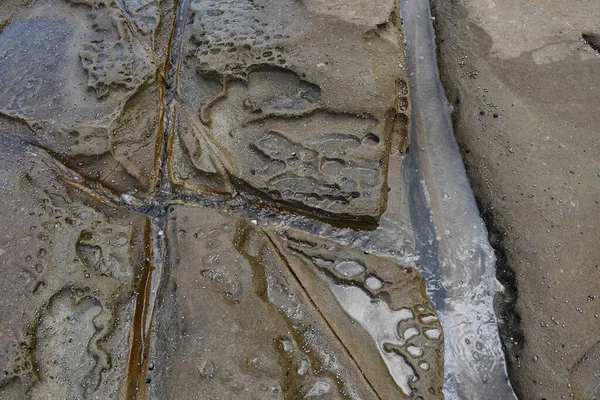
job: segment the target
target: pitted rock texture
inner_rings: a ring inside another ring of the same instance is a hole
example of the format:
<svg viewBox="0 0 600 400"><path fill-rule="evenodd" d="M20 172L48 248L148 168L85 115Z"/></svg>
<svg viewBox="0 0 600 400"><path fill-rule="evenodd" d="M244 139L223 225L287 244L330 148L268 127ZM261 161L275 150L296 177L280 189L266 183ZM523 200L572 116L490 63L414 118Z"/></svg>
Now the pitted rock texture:
<svg viewBox="0 0 600 400"><path fill-rule="evenodd" d="M362 1L285 0L281 1L59 0L23 4L18 0L0 3L0 250L0 399L63 398L341 399L439 398L443 373L443 333L415 266L385 260L299 230L283 228L279 217L252 202L265 202L290 209L308 230L325 223L312 217L324 217L346 226L350 220L376 224L387 205L388 156L406 148L409 105L398 9L394 0Z"/></svg>
<svg viewBox="0 0 600 400"><path fill-rule="evenodd" d="M160 313L156 321L149 397L154 398L172 398L195 392L199 398L301 398L310 397L367 399L372 398L440 398L441 392L443 338L438 319L425 294L423 279L412 266L405 267L376 257L295 231L265 234L260 228L244 219L230 216L205 208L176 206L167 215L168 266L159 302ZM360 290L361 296L353 296L354 305L346 310L347 300L338 290ZM388 311L395 321L385 321L386 315L369 314L374 303ZM364 310L361 316L352 315L357 310ZM389 327L378 326L391 323Z"/></svg>
<svg viewBox="0 0 600 400"><path fill-rule="evenodd" d="M302 231L288 228L269 232L270 236L313 301L336 334L350 352L365 375L382 398L397 398L399 388L405 396L420 398L442 398L443 356L443 338L441 325L425 291L425 282L414 264L399 265L385 259L366 254L362 251L319 238Z"/></svg>
<svg viewBox="0 0 600 400"><path fill-rule="evenodd" d="M127 365L128 341L137 275L144 264L144 235L148 222L147 217L96 204L90 204L87 198L64 183L38 156L0 147L1 195L0 225L4 229L0 241L0 283L3 307L0 312L0 399L39 398L93 398L97 396L108 398L116 396Z"/></svg>
<svg viewBox="0 0 600 400"><path fill-rule="evenodd" d="M152 380L149 391L150 398L172 398L194 393L200 398L259 398L264 399L303 398L311 393L330 398L376 398L360 371L302 291L301 287L265 234L242 218L228 216L206 208L181 206L172 208L167 217L168 263L169 267L160 298L161 311L155 326L154 370L148 375Z"/></svg>
<svg viewBox="0 0 600 400"><path fill-rule="evenodd" d="M378 220L386 206L388 153L394 135L407 135L396 124L408 110L407 90L399 16L394 2L382 1L362 15L362 4L345 2L346 19L332 13L332 6L318 1L251 2L235 1L192 1L189 7L187 32L183 40L183 56L179 79L180 102L177 115L183 125L177 132L179 145L172 148L174 163L171 180L186 189L228 192L232 189L224 182L223 169L239 192L322 216L344 219ZM211 162L207 155L195 157L188 143L208 141L218 161ZM223 177L216 185L215 172ZM182 153L191 159L184 163Z"/></svg>
<svg viewBox="0 0 600 400"><path fill-rule="evenodd" d="M0 5L0 15L10 15L0 34L0 123L4 125L5 121L19 121L23 124L17 128L0 126L0 135L18 138L48 150L66 164L118 191L148 191L154 188L156 169L155 147L161 124L161 97L156 63L153 59L153 35L158 19L157 8L150 3L145 7L141 4L135 5L128 1L130 14L125 14L112 0L54 0L19 8L11 14L11 2ZM126 18L130 15L136 24Z"/></svg>

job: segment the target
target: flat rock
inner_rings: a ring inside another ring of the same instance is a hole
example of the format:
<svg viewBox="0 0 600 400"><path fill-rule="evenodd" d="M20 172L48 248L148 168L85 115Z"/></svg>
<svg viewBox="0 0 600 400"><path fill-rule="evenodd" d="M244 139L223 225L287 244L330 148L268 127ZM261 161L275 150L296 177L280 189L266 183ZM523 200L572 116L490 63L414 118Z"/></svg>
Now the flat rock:
<svg viewBox="0 0 600 400"><path fill-rule="evenodd" d="M392 0L282 0L277 2L236 0L54 0L24 3L20 0L5 0L0 6L0 241L0 399L67 398L337 399L442 398L444 339L440 321L426 293L424 280L413 263L387 260L301 230L276 225L272 206L265 214L253 202L286 208L301 227L324 234L355 221L376 224L387 207L389 154L393 154L395 178L408 140L409 97L398 4ZM294 213L335 220L332 225Z"/></svg>
<svg viewBox="0 0 600 400"><path fill-rule="evenodd" d="M580 362L600 339L600 300L600 248L597 244L600 233L600 198L598 189L600 185L600 143L598 139L600 87L594 83L600 74L600 57L597 40L600 4L595 0L569 1L543 1L538 4L520 0L500 0L488 3L468 0L457 4L434 0L442 79L454 110L454 129L474 192L491 230L490 240L502 256L497 273L507 288L498 315L508 359L511 382L520 398L566 398L589 399L589 389L599 382L597 369L585 367L594 363Z"/></svg>
<svg viewBox="0 0 600 400"><path fill-rule="evenodd" d="M600 399L600 341L585 351L584 355L572 366L569 381L576 399L588 399L595 400Z"/></svg>
<svg viewBox="0 0 600 400"><path fill-rule="evenodd" d="M121 8L112 0L54 0L25 7L12 1L0 4L0 15L10 16L3 23L0 53L0 135L18 138L46 149L63 162L87 176L121 192L153 189L156 181L156 167L155 146L160 133L162 116L160 88L153 50L154 42L153 36L159 20L157 3L152 1L120 1Z"/></svg>

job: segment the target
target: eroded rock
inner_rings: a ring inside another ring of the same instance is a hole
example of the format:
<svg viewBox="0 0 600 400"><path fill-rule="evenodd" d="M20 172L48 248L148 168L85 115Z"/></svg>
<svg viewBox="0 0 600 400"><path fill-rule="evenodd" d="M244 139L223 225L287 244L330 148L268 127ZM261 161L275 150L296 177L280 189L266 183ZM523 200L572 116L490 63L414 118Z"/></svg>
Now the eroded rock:
<svg viewBox="0 0 600 400"><path fill-rule="evenodd" d="M600 342L596 342L593 346L586 350L584 355L570 368L570 372L569 381L576 399L589 399L593 400L600 399Z"/></svg>
<svg viewBox="0 0 600 400"><path fill-rule="evenodd" d="M381 398L395 398L399 387L405 396L428 398L442 398L443 372L443 341L441 325L425 291L425 282L414 264L401 265L381 258L366 254L362 251L319 238L302 231L287 228L268 233L322 315L351 354Z"/></svg>
<svg viewBox="0 0 600 400"><path fill-rule="evenodd" d="M119 191L150 190L155 185L156 165L155 148L161 125L161 96L156 63L152 58L153 35L158 19L157 8L150 3L146 7L129 0L125 2L129 11L128 15L112 0L55 0L50 2L36 3L14 12L1 32L0 55L0 135L17 138L43 147L74 169ZM11 120L22 122L19 127L6 127ZM11 5L0 5L0 14ZM127 16L138 22L135 26Z"/></svg>
<svg viewBox="0 0 600 400"><path fill-rule="evenodd" d="M328 217L376 221L386 207L388 150L394 135L404 135L396 126L408 107L406 78L403 68L400 22L395 3L383 0L363 15L355 3L345 3L349 11L343 19L331 12L331 6L321 2L299 2L291 0L277 3L236 1L218 2L192 1L189 8L187 34L184 38L184 57L179 77L180 106L177 114L182 124L177 131L179 146L172 147L174 182L192 190L215 190L214 184L203 184L190 170L204 177L217 173L226 178L219 170L224 169L236 188L243 193ZM186 143L205 141L204 152L214 153L218 161L196 158L187 161L180 154L191 151ZM222 182L220 190L229 193L232 189Z"/></svg>
<svg viewBox="0 0 600 400"><path fill-rule="evenodd" d="M439 323L424 291L423 279L415 270L324 241L314 246L305 245L310 235L294 231L264 233L260 228L241 218L228 216L207 208L176 206L168 214L166 238L169 246L153 341L153 370L149 372L149 397L165 398L194 393L203 398L286 398L322 396L326 398L390 398L406 396L432 398L440 397L443 372L443 340ZM363 281L374 278L380 280L382 287L367 289Z"/></svg>
<svg viewBox="0 0 600 400"><path fill-rule="evenodd" d="M139 272L144 264L144 234L148 222L146 217L92 202L78 191L70 189L37 155L0 147L1 195L0 225L4 229L0 241L0 283L3 307L0 311L0 397L9 399L26 398L89 398L96 396L107 398L117 395L126 369L133 300Z"/></svg>
<svg viewBox="0 0 600 400"><path fill-rule="evenodd" d="M180 397L193 393L202 398L247 398L276 399L320 394L325 398L377 398L360 371L314 308L268 238L257 228L242 218L227 216L205 207L172 207L167 219L166 237L168 242L167 267L160 297L153 342L152 361L155 368L147 375L151 380L148 396L152 398Z"/></svg>

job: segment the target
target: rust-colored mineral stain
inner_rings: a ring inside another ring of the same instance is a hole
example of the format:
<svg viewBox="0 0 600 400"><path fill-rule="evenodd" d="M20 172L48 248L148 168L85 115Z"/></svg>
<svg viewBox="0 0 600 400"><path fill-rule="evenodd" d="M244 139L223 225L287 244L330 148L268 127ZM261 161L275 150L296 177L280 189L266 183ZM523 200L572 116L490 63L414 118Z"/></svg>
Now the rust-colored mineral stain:
<svg viewBox="0 0 600 400"><path fill-rule="evenodd" d="M147 372L148 356L151 340L151 325L146 322L154 317L147 314L151 289L152 273L155 269L153 261L154 253L152 243L152 237L151 220L148 216L144 233L145 251L145 264L143 268L142 275L138 286L135 309L132 324L132 329L130 337L130 350L128 360L126 382L124 393L124 399L130 399L145 398L145 379Z"/></svg>
<svg viewBox="0 0 600 400"><path fill-rule="evenodd" d="M167 108L166 105L165 87L164 78L162 72L158 72L161 79L158 88L159 100L160 114L158 126L158 133L156 136L154 147L155 160L154 165L154 172L156 178L161 179L161 171L162 159L161 157L164 139L165 131L165 117ZM159 180L158 184L162 183ZM155 179L155 185L157 182Z"/></svg>
<svg viewBox="0 0 600 400"><path fill-rule="evenodd" d="M5 20L1 22L0 23L0 34L1 34L4 28L9 25L10 21L10 20L6 19L8 20Z"/></svg>
<svg viewBox="0 0 600 400"><path fill-rule="evenodd" d="M145 382L148 369L148 357L151 341L151 322L153 315L148 313L152 282L152 274L155 269L151 218L148 216L145 231L145 263L137 292L136 304L133 318L125 388L123 398L128 399L146 398L146 387ZM159 98L160 110L159 132L155 145L155 172L160 180L165 179L160 170L163 163L163 151L166 131L165 118L167 111L167 79L170 67L171 54L177 30L177 18L175 18L170 34L165 62L160 71ZM176 13L179 9L180 3L177 2ZM159 185L164 182L159 181Z"/></svg>

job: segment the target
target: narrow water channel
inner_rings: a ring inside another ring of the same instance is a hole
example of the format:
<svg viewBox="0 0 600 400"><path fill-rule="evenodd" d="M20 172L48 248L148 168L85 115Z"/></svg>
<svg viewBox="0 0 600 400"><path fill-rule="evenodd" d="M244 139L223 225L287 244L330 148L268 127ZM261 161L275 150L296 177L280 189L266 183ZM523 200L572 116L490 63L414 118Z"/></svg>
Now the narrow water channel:
<svg viewBox="0 0 600 400"><path fill-rule="evenodd" d="M495 294L502 289L495 276L495 257L487 238L487 232L478 211L461 159L450 121L448 104L438 74L435 46L435 40L428 0L401 0L412 101L411 150L405 161L404 178L409 188L411 222L415 233L417 254L422 271L429 280L428 291L441 318L445 336L445 368L444 391L447 399L512 399L516 397L509 382L493 304Z"/></svg>

